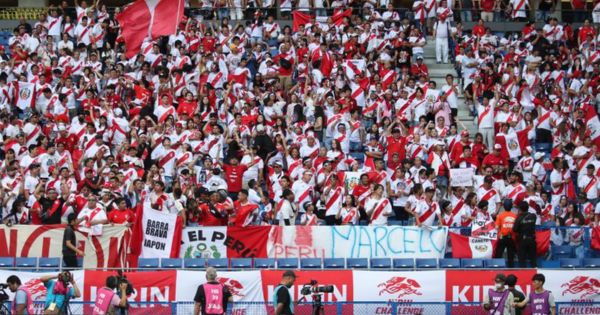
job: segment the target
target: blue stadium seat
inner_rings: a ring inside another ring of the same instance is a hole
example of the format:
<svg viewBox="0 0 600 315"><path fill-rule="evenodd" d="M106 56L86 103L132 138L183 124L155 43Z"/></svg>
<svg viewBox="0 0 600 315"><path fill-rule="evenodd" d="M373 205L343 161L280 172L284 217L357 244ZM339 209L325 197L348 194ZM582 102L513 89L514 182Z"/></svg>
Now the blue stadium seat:
<svg viewBox="0 0 600 315"><path fill-rule="evenodd" d="M391 269L392 265L391 264L391 259L389 258L371 258L370 261L370 268L375 269Z"/></svg>
<svg viewBox="0 0 600 315"><path fill-rule="evenodd" d="M172 269L182 268L183 264L182 259L178 258L162 258L160 261L161 268Z"/></svg>
<svg viewBox="0 0 600 315"><path fill-rule="evenodd" d="M61 259L57 257L40 257L38 260L38 267L42 270L49 270L54 271L59 269L61 261Z"/></svg>
<svg viewBox="0 0 600 315"><path fill-rule="evenodd" d="M345 268L345 260L342 258L325 258L324 261L324 268L329 269L341 269Z"/></svg>
<svg viewBox="0 0 600 315"><path fill-rule="evenodd" d="M13 257L0 257L0 268L11 268L15 266L15 262Z"/></svg>
<svg viewBox="0 0 600 315"><path fill-rule="evenodd" d="M414 269L415 265L415 260L412 258L395 258L397 259L393 259L393 268L396 269Z"/></svg>
<svg viewBox="0 0 600 315"><path fill-rule="evenodd" d="M463 259L461 260L462 268L483 268L483 259Z"/></svg>
<svg viewBox="0 0 600 315"><path fill-rule="evenodd" d="M557 260L551 260L539 259L537 264L538 268L540 268L555 269L560 268L560 262Z"/></svg>
<svg viewBox="0 0 600 315"><path fill-rule="evenodd" d="M298 264L298 259L296 258L280 258L278 259L277 260L277 268L280 269L297 269L299 265Z"/></svg>
<svg viewBox="0 0 600 315"><path fill-rule="evenodd" d="M484 260L484 267L489 268L505 268L507 267L505 259L501 258L494 258L492 259L488 259Z"/></svg>
<svg viewBox="0 0 600 315"><path fill-rule="evenodd" d="M233 269L248 269L252 268L252 259L250 258L234 258L230 259L230 267Z"/></svg>
<svg viewBox="0 0 600 315"><path fill-rule="evenodd" d="M138 269L158 269L159 267L159 258L139 258L138 263Z"/></svg>
<svg viewBox="0 0 600 315"><path fill-rule="evenodd" d="M460 268L461 264L460 263L460 259L456 258L445 258L439 260L439 268L449 269Z"/></svg>
<svg viewBox="0 0 600 315"><path fill-rule="evenodd" d="M302 258L300 261L300 265L301 269L321 269L322 267L322 262L321 258Z"/></svg>
<svg viewBox="0 0 600 315"><path fill-rule="evenodd" d="M37 258L23 257L16 257L15 260L15 264L16 268L21 269L35 270L37 266Z"/></svg>
<svg viewBox="0 0 600 315"><path fill-rule="evenodd" d="M366 258L347 258L346 261L347 268L352 269L367 269L368 267L368 259Z"/></svg>
<svg viewBox="0 0 600 315"><path fill-rule="evenodd" d="M184 261L184 268L195 269L202 269L206 268L206 259L204 258L185 258Z"/></svg>
<svg viewBox="0 0 600 315"><path fill-rule="evenodd" d="M438 264L438 263L437 259L431 258L420 258L416 259L416 268L419 269L433 269L437 268Z"/></svg>
<svg viewBox="0 0 600 315"><path fill-rule="evenodd" d="M578 258L562 258L564 259L560 259L560 268L578 268L582 267L582 260Z"/></svg>
<svg viewBox="0 0 600 315"><path fill-rule="evenodd" d="M572 246L566 245L563 245L559 246L552 246L552 259L558 260L564 258L573 258L574 256L574 249Z"/></svg>
<svg viewBox="0 0 600 315"><path fill-rule="evenodd" d="M225 269L229 268L229 260L226 258L210 258L208 259L207 260L207 267L212 267L218 269Z"/></svg>
<svg viewBox="0 0 600 315"><path fill-rule="evenodd" d="M583 264L582 264L584 268L600 268L600 258L586 258L588 259L583 259Z"/></svg>
<svg viewBox="0 0 600 315"><path fill-rule="evenodd" d="M275 268L275 259L269 258L254 258L254 268L259 269L270 269Z"/></svg>

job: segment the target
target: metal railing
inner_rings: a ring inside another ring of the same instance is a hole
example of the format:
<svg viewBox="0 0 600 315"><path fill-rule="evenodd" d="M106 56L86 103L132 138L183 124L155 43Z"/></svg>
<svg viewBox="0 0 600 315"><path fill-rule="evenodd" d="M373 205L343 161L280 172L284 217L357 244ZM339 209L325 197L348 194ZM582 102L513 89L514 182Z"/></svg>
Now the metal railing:
<svg viewBox="0 0 600 315"><path fill-rule="evenodd" d="M392 301L387 302L377 301L369 302L323 302L322 307L325 314L345 315L350 314L398 314L444 315L477 315L490 314L482 308L481 303L456 302L426 302ZM194 309L194 302L188 301L180 301L176 302L131 302L130 307L131 313L160 315L167 314L192 314ZM237 314L254 315L273 314L273 305L268 302L236 302L229 304L227 314ZM600 302L556 302L557 314L600 314ZM70 315L90 314L94 303L90 301L73 301L68 305ZM294 305L294 313L300 315L313 313L313 305L311 301ZM36 314L43 312L44 302L39 301L35 303ZM10 303L6 303L7 308L11 308Z"/></svg>

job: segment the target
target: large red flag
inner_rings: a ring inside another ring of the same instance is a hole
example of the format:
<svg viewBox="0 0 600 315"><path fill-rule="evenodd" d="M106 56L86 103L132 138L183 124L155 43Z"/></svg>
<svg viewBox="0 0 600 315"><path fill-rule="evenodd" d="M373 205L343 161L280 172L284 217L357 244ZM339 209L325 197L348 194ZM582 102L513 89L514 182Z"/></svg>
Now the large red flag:
<svg viewBox="0 0 600 315"><path fill-rule="evenodd" d="M153 38L165 35L170 35L176 33L177 25L183 17L184 0L138 0L125 8L116 18L120 25L122 30L122 35L126 45L126 55L129 59L139 52L141 46L145 38L149 36Z"/></svg>
<svg viewBox="0 0 600 315"><path fill-rule="evenodd" d="M548 252L550 245L550 234L551 236L550 230L544 230L540 231L536 231L536 252L537 256L543 256Z"/></svg>
<svg viewBox="0 0 600 315"><path fill-rule="evenodd" d="M352 15L352 9L348 8L350 9L343 10L339 8L335 10L332 16L332 20L333 24L338 26L344 23L344 17L351 17Z"/></svg>
<svg viewBox="0 0 600 315"><path fill-rule="evenodd" d="M293 11L292 14L293 20L293 24L292 31L295 32L298 30L300 25L302 25L306 24L310 22L311 16L308 14L297 11Z"/></svg>
<svg viewBox="0 0 600 315"><path fill-rule="evenodd" d="M591 248L595 250L600 250L600 227L595 227L592 229L591 236Z"/></svg>

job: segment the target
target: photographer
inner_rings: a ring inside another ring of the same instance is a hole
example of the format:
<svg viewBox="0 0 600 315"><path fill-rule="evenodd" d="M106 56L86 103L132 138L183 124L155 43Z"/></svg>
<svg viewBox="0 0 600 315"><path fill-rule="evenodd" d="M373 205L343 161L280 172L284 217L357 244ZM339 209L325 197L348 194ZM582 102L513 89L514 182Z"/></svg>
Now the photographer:
<svg viewBox="0 0 600 315"><path fill-rule="evenodd" d="M126 295L128 284L126 281L121 281L119 284L119 278L115 276L109 276L106 280L106 286L98 290L92 314L96 315L115 314L115 308L125 308L127 305L127 295ZM118 288L119 288L120 296L114 292Z"/></svg>
<svg viewBox="0 0 600 315"><path fill-rule="evenodd" d="M212 314L218 315L225 314L227 309L227 303L232 299L232 295L226 286L223 285L216 280L217 276L216 268L209 267L206 271L206 275L207 283L199 286L198 287L196 294L194 298L195 303L194 308L194 315L205 314L205 315Z"/></svg>
<svg viewBox="0 0 600 315"><path fill-rule="evenodd" d="M273 294L272 300L274 304L275 310L274 315L284 315L293 314L293 303L290 295L289 290L296 280L296 276L294 272L290 270L284 272L281 283L274 289Z"/></svg>
<svg viewBox="0 0 600 315"><path fill-rule="evenodd" d="M42 281L47 289L46 299L44 309L44 314L48 315L67 314L68 303L71 298L77 298L81 297L80 291L72 275L69 271L65 271L53 276L44 276L39 279Z"/></svg>
<svg viewBox="0 0 600 315"><path fill-rule="evenodd" d="M23 287L20 279L15 275L10 275L6 281L11 292L15 293L15 295L11 308L13 310L13 314L20 315L29 315L34 314L33 302L32 298L31 293L28 288Z"/></svg>

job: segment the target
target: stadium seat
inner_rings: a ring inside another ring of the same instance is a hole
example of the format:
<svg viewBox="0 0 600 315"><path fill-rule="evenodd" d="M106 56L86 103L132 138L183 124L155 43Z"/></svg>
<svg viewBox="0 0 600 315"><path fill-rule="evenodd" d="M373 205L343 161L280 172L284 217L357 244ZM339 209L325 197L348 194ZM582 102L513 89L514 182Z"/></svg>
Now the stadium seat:
<svg viewBox="0 0 600 315"><path fill-rule="evenodd" d="M57 257L40 257L38 260L38 267L41 271L48 270L54 271L59 270L61 259Z"/></svg>
<svg viewBox="0 0 600 315"><path fill-rule="evenodd" d="M557 260L552 260L538 259L538 265L537 263L538 268L540 268L555 269L560 268L560 262Z"/></svg>
<svg viewBox="0 0 600 315"><path fill-rule="evenodd" d="M393 259L393 268L396 269L414 269L415 265L415 260L411 258L395 258L397 259Z"/></svg>
<svg viewBox="0 0 600 315"><path fill-rule="evenodd" d="M600 259L598 258L586 258L588 259L583 259L583 264L582 264L584 268L600 268Z"/></svg>
<svg viewBox="0 0 600 315"><path fill-rule="evenodd" d="M300 261L300 265L301 269L321 269L322 267L322 262L321 258L302 258Z"/></svg>
<svg viewBox="0 0 600 315"><path fill-rule="evenodd" d="M184 261L184 268L195 269L204 269L206 266L206 259L204 258L185 258Z"/></svg>
<svg viewBox="0 0 600 315"><path fill-rule="evenodd" d="M375 269L391 269L391 262L390 258L371 258L370 261L370 268Z"/></svg>
<svg viewBox="0 0 600 315"><path fill-rule="evenodd" d="M11 268L15 266L15 262L13 257L0 257L0 268Z"/></svg>
<svg viewBox="0 0 600 315"><path fill-rule="evenodd" d="M438 263L437 259L429 258L420 258L416 259L416 268L419 269L433 269L437 268L438 264Z"/></svg>
<svg viewBox="0 0 600 315"><path fill-rule="evenodd" d="M230 259L230 268L235 269L248 269L252 268L252 259L250 258L234 258Z"/></svg>
<svg viewBox="0 0 600 315"><path fill-rule="evenodd" d="M15 264L16 268L21 269L35 270L37 266L37 258L23 257L18 257L16 258L15 259Z"/></svg>
<svg viewBox="0 0 600 315"><path fill-rule="evenodd" d="M254 268L259 269L270 269L275 268L275 259L269 258L254 258Z"/></svg>
<svg viewBox="0 0 600 315"><path fill-rule="evenodd" d="M158 269L159 267L159 258L139 258L138 263L138 269Z"/></svg>
<svg viewBox="0 0 600 315"><path fill-rule="evenodd" d="M160 261L161 268L172 269L182 268L183 265L182 260L183 259L177 258L162 258Z"/></svg>
<svg viewBox="0 0 600 315"><path fill-rule="evenodd" d="M366 258L347 258L346 261L346 267L349 269L367 269L368 267L368 259Z"/></svg>
<svg viewBox="0 0 600 315"><path fill-rule="evenodd" d="M324 261L324 268L329 269L341 269L345 268L345 260L342 258L325 258Z"/></svg>
<svg viewBox="0 0 600 315"><path fill-rule="evenodd" d="M296 258L280 258L276 260L277 264L277 268L280 269L297 269L298 267L298 259Z"/></svg>
<svg viewBox="0 0 600 315"><path fill-rule="evenodd" d="M564 258L573 258L574 256L574 250L572 246L566 245L563 245L559 246L552 246L552 259L558 260Z"/></svg>
<svg viewBox="0 0 600 315"><path fill-rule="evenodd" d="M207 267L212 267L218 269L225 269L229 268L229 260L226 258L210 258L208 259L207 260Z"/></svg>
<svg viewBox="0 0 600 315"><path fill-rule="evenodd" d="M483 259L462 259L461 262L462 268L482 268L484 267L483 263Z"/></svg>
<svg viewBox="0 0 600 315"><path fill-rule="evenodd" d="M449 269L460 268L461 264L460 263L460 259L456 258L445 258L439 260L439 268Z"/></svg>
<svg viewBox="0 0 600 315"><path fill-rule="evenodd" d="M501 258L494 258L492 259L488 259L484 260L484 267L487 268L507 268L505 259Z"/></svg>
<svg viewBox="0 0 600 315"><path fill-rule="evenodd" d="M581 259L577 258L562 258L564 259L560 259L560 268L578 268L582 267L582 263Z"/></svg>

